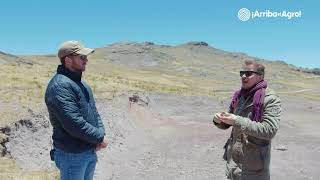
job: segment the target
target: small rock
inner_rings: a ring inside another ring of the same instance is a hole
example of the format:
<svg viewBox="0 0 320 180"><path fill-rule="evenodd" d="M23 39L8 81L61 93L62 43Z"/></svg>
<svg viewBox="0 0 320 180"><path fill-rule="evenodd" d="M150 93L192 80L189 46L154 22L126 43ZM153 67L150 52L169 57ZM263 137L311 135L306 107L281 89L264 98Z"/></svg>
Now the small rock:
<svg viewBox="0 0 320 180"><path fill-rule="evenodd" d="M283 145L279 145L281 146L277 146L276 149L277 150L285 151L289 149L285 146Z"/></svg>

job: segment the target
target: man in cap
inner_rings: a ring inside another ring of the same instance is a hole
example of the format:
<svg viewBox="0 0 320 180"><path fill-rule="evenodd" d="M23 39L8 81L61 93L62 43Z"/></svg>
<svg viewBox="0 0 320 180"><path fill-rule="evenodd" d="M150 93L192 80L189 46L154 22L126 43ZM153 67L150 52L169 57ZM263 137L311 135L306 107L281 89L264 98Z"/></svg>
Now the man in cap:
<svg viewBox="0 0 320 180"><path fill-rule="evenodd" d="M85 82L80 79L88 61L87 56L95 51L94 49L86 48L78 41L67 41L61 44L58 52L58 56L61 62L57 69L57 72L49 83L45 95L45 101L49 114L50 119L53 129L53 134L52 136L54 149L52 158L60 171L60 178L63 180L92 180L97 160L96 150L107 147L108 143L105 134L105 130L100 116L97 110L91 88Z"/></svg>
<svg viewBox="0 0 320 180"><path fill-rule="evenodd" d="M226 174L228 179L237 180L270 180L270 175L269 170L270 160L271 140L275 135L279 127L280 120L281 106L280 98L271 89L267 87L267 83L264 79L264 66L252 60L246 60L240 73L242 88L234 93L229 109L228 113L224 112L216 113L214 116L213 121L216 126L221 129L228 129L231 125L232 127L231 135L224 147L225 149L225 153L224 158L227 162Z"/></svg>

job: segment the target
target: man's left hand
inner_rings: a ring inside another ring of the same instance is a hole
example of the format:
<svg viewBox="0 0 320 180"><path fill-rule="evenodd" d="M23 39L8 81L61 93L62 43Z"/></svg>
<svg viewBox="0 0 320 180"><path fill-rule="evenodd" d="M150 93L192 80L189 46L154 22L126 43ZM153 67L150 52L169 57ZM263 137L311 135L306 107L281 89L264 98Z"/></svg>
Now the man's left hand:
<svg viewBox="0 0 320 180"><path fill-rule="evenodd" d="M236 115L229 113L224 113L220 118L220 120L226 124L233 125L235 124L235 121L237 117Z"/></svg>

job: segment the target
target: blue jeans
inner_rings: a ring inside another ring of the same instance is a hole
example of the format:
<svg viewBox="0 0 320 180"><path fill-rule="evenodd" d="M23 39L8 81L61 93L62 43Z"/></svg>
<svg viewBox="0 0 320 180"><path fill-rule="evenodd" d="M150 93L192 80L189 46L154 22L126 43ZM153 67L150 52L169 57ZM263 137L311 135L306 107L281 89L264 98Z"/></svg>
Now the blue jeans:
<svg viewBox="0 0 320 180"><path fill-rule="evenodd" d="M55 147L54 160L55 158L55 163L58 168L60 171L60 179L63 180L92 180L93 178L95 168L97 161L97 157L96 153L94 149L80 153L68 153L56 148Z"/></svg>

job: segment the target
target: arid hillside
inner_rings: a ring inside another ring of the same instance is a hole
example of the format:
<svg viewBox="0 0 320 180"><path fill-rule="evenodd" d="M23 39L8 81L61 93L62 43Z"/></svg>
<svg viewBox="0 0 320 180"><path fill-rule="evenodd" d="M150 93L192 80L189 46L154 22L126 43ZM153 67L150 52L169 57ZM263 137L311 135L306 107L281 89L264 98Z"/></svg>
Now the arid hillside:
<svg viewBox="0 0 320 180"><path fill-rule="evenodd" d="M315 168L320 166L320 156L316 155L320 148L314 145L319 143L320 135L317 130L320 111L320 75L303 72L298 68L280 61L271 61L236 52L229 52L212 47L204 42L191 42L177 46L157 45L150 42L140 43L118 43L95 49L95 53L89 56L89 62L83 78L92 87L110 139L110 147L98 154L101 159L97 168L96 179L213 179L223 179L223 162L220 158L222 151L221 147L229 133L220 131L210 124L214 113L226 109L233 91L240 87L239 71L244 59L256 59L266 66L266 79L271 87L280 95L283 103L283 118L280 131L274 142L273 179L319 179L320 175ZM44 94L48 81L55 73L59 60L55 55L18 56L0 52L0 137L2 157L0 159L0 179L57 179L57 171L47 155L50 146L50 126L44 100ZM143 100L132 105L126 100L135 93ZM294 167L284 167L287 161L293 162ZM293 172L291 176L284 171ZM306 167L309 163L313 167Z"/></svg>

